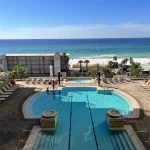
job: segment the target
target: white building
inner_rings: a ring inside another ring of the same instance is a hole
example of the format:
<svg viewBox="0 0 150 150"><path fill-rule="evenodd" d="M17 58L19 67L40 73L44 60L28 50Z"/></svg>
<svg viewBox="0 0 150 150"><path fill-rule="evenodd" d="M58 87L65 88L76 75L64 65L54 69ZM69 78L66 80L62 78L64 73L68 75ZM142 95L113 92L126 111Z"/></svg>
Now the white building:
<svg viewBox="0 0 150 150"><path fill-rule="evenodd" d="M52 60L53 58L54 62L54 71L55 75L57 75L59 71L60 72L66 69L68 69L69 66L67 62L67 65L65 59L60 53L55 53L57 54L0 54L0 66L3 70L4 71L12 71L15 65L23 65L27 67L30 74L49 74L50 72L50 66L53 66L51 59Z"/></svg>

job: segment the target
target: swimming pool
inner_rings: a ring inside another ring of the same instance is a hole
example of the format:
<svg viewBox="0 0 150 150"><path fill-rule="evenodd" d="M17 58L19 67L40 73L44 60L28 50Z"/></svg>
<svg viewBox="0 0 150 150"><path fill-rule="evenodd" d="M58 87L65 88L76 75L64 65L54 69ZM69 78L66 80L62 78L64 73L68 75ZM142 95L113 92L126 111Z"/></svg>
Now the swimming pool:
<svg viewBox="0 0 150 150"><path fill-rule="evenodd" d="M63 91L55 91L55 93L48 93L42 92L34 97L32 99L28 105L28 110L31 116L41 116L44 110L52 109L53 110L58 110L58 121L57 128L54 135L50 135L46 133L41 133L41 130L39 133L50 138L52 142L52 146L54 150L68 150L66 149L75 150L95 150L100 149L113 150L115 146L113 141L118 139L118 141L121 136L125 138L126 133L122 132L118 133L110 132L106 123L105 118L106 111L109 109L118 109L123 115L127 115L132 113L133 109L131 102L127 98L120 94L114 91L99 91L95 88L89 87L69 87L61 89ZM129 146L129 144L125 143L121 143L123 148ZM133 145L134 144L130 144L134 150L135 149ZM35 143L38 143L38 137Z"/></svg>

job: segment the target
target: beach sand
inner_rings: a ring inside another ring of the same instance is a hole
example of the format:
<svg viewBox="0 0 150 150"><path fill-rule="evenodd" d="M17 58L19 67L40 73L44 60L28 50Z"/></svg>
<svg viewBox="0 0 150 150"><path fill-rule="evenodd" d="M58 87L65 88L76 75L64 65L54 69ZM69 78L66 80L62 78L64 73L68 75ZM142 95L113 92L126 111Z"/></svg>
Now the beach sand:
<svg viewBox="0 0 150 150"><path fill-rule="evenodd" d="M98 64L103 65L107 65L109 61L113 61L113 58L101 58L99 59L71 59L70 58L69 63L71 67L75 64L78 64L78 61L81 60L83 61L88 60L90 61L89 65L94 65L98 63ZM137 62L143 64L148 64L149 63L150 65L150 58L133 58L134 62ZM118 58L117 61L118 63L122 63L120 62L125 58ZM129 64L129 60L128 63L126 64Z"/></svg>

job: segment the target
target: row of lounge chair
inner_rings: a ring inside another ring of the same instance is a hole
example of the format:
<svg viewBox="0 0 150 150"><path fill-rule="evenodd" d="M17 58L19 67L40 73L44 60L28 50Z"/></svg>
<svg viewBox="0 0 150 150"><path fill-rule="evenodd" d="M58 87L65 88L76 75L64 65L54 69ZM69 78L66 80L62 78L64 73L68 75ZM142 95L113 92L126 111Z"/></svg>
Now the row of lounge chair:
<svg viewBox="0 0 150 150"><path fill-rule="evenodd" d="M2 85L1 84L0 91L0 102L2 102L14 92L18 87L17 86L13 86L9 81L8 83L6 83Z"/></svg>
<svg viewBox="0 0 150 150"><path fill-rule="evenodd" d="M52 84L52 80L40 78L39 79L35 78L28 78L30 79L26 79L25 83L28 84L47 84L51 85ZM57 82L57 80L54 81Z"/></svg>
<svg viewBox="0 0 150 150"><path fill-rule="evenodd" d="M123 78L114 77L112 78L103 78L102 80L103 82L108 84L113 83L113 84L118 83L125 83L130 81L131 80L127 80Z"/></svg>

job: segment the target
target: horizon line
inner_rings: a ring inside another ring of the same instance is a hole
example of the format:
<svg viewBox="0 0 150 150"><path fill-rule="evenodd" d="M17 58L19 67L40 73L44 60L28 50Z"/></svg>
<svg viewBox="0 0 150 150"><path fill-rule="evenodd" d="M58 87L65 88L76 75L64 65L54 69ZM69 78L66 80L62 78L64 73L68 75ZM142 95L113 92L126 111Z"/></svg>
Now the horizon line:
<svg viewBox="0 0 150 150"><path fill-rule="evenodd" d="M40 38L42 39L38 38L22 38L18 39L20 38L16 39L8 39L10 38L6 39L0 39L1 40L79 40L82 39L80 40L84 39L82 40L87 39L141 39L139 38L144 39L149 39L150 37L119 37L121 38L117 37L113 37L109 38L110 37L106 38L108 37L104 38Z"/></svg>

